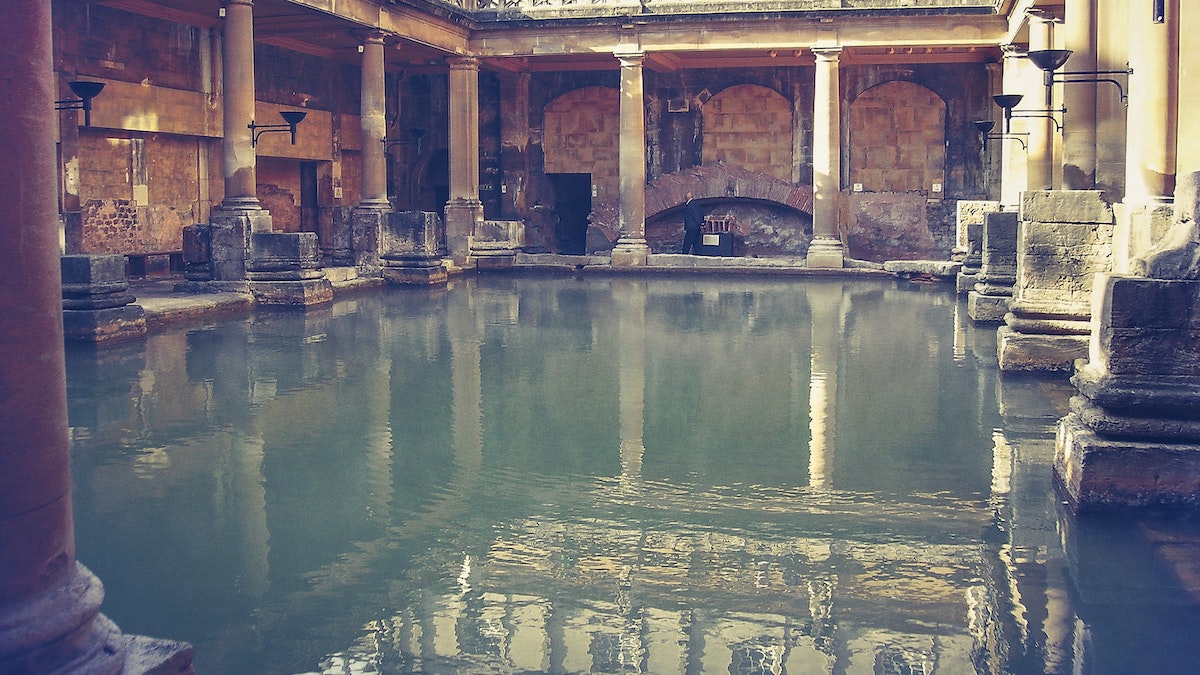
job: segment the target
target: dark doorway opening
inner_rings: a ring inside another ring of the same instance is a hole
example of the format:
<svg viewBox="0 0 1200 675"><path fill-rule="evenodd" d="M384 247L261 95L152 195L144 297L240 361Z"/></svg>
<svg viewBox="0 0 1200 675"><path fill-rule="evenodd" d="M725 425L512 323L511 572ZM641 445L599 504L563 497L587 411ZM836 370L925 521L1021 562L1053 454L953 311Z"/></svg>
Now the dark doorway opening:
<svg viewBox="0 0 1200 675"><path fill-rule="evenodd" d="M581 255L586 253L586 238L589 215L592 209L592 187L591 174L586 173L547 174L555 190L554 209L559 219L554 232L559 253Z"/></svg>
<svg viewBox="0 0 1200 675"><path fill-rule="evenodd" d="M319 232L318 176L318 163L314 161L302 161L300 165L300 225L299 230L303 232Z"/></svg>

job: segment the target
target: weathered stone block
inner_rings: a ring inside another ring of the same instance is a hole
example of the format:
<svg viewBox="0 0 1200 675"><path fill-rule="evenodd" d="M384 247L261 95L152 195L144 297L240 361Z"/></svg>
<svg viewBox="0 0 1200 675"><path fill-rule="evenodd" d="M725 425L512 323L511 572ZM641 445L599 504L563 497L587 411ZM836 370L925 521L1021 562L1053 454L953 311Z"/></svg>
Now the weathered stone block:
<svg viewBox="0 0 1200 675"><path fill-rule="evenodd" d="M408 211L389 213L381 233L380 254L383 259L389 261L428 260L438 258L446 252L444 228L440 217L433 212Z"/></svg>
<svg viewBox="0 0 1200 675"><path fill-rule="evenodd" d="M317 235L310 232L252 233L250 249L251 255L249 271L258 272L285 271L317 268L319 264L319 253Z"/></svg>
<svg viewBox="0 0 1200 675"><path fill-rule="evenodd" d="M144 310L141 306L133 304L125 304L121 306L87 310L63 310L64 336L67 340L90 342L111 342L142 337L148 333Z"/></svg>
<svg viewBox="0 0 1200 675"><path fill-rule="evenodd" d="M123 255L67 255L60 258L62 277L64 288L68 285L86 287L90 289L123 283L127 289L125 274L125 260Z"/></svg>
<svg viewBox="0 0 1200 675"><path fill-rule="evenodd" d="M1103 198L1103 193L1098 190L1050 190L1046 191L1032 190L1021 193L1020 216L1022 221L1070 223L1114 223L1113 209Z"/></svg>
<svg viewBox="0 0 1200 675"><path fill-rule="evenodd" d="M1083 335L1055 334L1038 333L1032 334L1018 332L1009 325L998 328L998 354L999 366L1002 371L1070 371L1077 359L1085 358L1088 353L1088 337Z"/></svg>
<svg viewBox="0 0 1200 675"><path fill-rule="evenodd" d="M1145 442L1122 438L1116 439L1103 437L1085 426L1073 412L1060 421L1056 439L1054 466L1055 475L1074 508L1081 511L1110 507L1138 507L1162 505L1183 505L1194 506L1200 504L1200 443Z"/></svg>
<svg viewBox="0 0 1200 675"><path fill-rule="evenodd" d="M1096 294L1098 309L1095 313L1103 328L1116 330L1134 328L1167 328L1200 330L1200 282L1151 279L1118 275L1098 275L1095 281L1097 290Z"/></svg>
<svg viewBox="0 0 1200 675"><path fill-rule="evenodd" d="M1010 296L984 294L976 290L970 292L968 296L968 315L975 323L997 323L1002 321L1009 310Z"/></svg>

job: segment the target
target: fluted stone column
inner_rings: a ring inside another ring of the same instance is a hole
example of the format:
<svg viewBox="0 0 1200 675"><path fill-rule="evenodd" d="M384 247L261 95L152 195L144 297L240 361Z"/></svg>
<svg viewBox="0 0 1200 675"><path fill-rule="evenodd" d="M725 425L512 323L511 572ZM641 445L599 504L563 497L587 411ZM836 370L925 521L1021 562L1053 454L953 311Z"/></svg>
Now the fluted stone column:
<svg viewBox="0 0 1200 675"><path fill-rule="evenodd" d="M1070 112L1064 118L1062 172L1063 187L1067 189L1086 190L1095 187L1097 153L1096 142L1096 108L1097 84L1088 82L1079 82L1063 87L1064 108ZM1097 71L1096 39L1095 34L1096 0L1066 0L1065 12L1066 47L1073 51L1065 69L1075 71Z"/></svg>
<svg viewBox="0 0 1200 675"><path fill-rule="evenodd" d="M360 115L362 138L362 197L352 216L352 248L355 266L363 273L378 273L380 268L379 251L380 233L386 214L390 209L387 192L386 161L384 142L386 134L386 87L384 49L386 36L381 32L371 32L364 37L361 68Z"/></svg>
<svg viewBox="0 0 1200 675"><path fill-rule="evenodd" d="M1171 32L1178 30L1178 20L1170 10L1163 25L1152 23L1149 3L1131 2L1129 8L1129 64L1135 72L1129 79L1126 152L1125 193L1122 208L1118 210L1118 230L1115 240L1115 272L1127 271L1129 260L1144 253L1170 225L1172 216L1171 204L1175 178L1174 147L1176 136L1170 115L1178 98L1174 78L1176 72L1171 53Z"/></svg>
<svg viewBox="0 0 1200 675"><path fill-rule="evenodd" d="M101 581L76 561L73 529L58 228L54 136L55 125L50 2L31 2L0 22L0 69L5 75L5 95L0 98L0 147L4 147L5 161L0 164L0 199L7 210L0 222L0 237L11 245L0 247L0 336L4 365L0 369L0 673L90 673L149 672L152 667L163 667L160 672L191 673L191 647L177 643L157 643L162 651L155 657L147 657L148 639L126 636L99 611L104 596Z"/></svg>
<svg viewBox="0 0 1200 675"><path fill-rule="evenodd" d="M477 58L470 56L450 58L449 91L450 102L449 143L450 200L445 208L446 243L450 254L458 265L465 264L469 255L470 239L477 223L483 220L483 209L479 197L479 133L478 86L479 66Z"/></svg>
<svg viewBox="0 0 1200 675"><path fill-rule="evenodd" d="M645 193L646 169L644 88L642 71L644 54L640 52L616 53L620 63L620 123L618 157L619 167L619 237L612 254L612 265L617 266L644 266L648 260L649 248L645 238Z"/></svg>
<svg viewBox="0 0 1200 675"><path fill-rule="evenodd" d="M813 218L813 239L807 254L807 267L842 268L844 261L844 251L838 232L838 222L840 195L840 183L841 131L839 63L842 47L812 49L816 59L814 95L813 148L813 181L814 195Z"/></svg>

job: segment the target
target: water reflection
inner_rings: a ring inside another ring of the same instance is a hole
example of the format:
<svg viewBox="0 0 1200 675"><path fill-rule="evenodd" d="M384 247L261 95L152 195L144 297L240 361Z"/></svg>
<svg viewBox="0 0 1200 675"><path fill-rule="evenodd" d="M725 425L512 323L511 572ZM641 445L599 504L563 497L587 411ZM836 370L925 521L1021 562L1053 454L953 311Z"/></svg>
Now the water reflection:
<svg viewBox="0 0 1200 675"><path fill-rule="evenodd" d="M1196 665L1200 528L1188 518L1075 520L1066 515L1050 487L1053 427L1072 391L1064 381L996 376L994 331L965 322L951 292L891 282L498 278L457 280L446 290L395 290L308 313L272 313L153 336L142 345L67 354L79 558L99 573L110 593L104 608L125 630L191 640L200 673L386 672L911 673L1083 673L1186 672Z"/></svg>

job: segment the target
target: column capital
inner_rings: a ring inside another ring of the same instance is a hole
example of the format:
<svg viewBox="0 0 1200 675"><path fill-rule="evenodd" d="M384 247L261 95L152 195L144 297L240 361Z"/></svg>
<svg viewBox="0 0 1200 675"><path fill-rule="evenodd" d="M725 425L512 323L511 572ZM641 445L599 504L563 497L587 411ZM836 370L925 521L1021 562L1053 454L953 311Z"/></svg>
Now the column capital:
<svg viewBox="0 0 1200 675"><path fill-rule="evenodd" d="M384 44L389 33L381 30L372 29L370 30L355 31L356 36L365 44Z"/></svg>
<svg viewBox="0 0 1200 675"><path fill-rule="evenodd" d="M477 71L479 68L479 59L473 55L457 55L447 58L448 65L452 71L457 70L461 71L466 70L472 70Z"/></svg>
<svg viewBox="0 0 1200 675"><path fill-rule="evenodd" d="M818 61L835 62L839 61L844 48L839 45L834 47L814 47L810 49Z"/></svg>
<svg viewBox="0 0 1200 675"><path fill-rule="evenodd" d="M619 61L621 67L640 67L644 64L645 53L640 50L636 50L624 51L616 50L612 53Z"/></svg>

